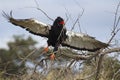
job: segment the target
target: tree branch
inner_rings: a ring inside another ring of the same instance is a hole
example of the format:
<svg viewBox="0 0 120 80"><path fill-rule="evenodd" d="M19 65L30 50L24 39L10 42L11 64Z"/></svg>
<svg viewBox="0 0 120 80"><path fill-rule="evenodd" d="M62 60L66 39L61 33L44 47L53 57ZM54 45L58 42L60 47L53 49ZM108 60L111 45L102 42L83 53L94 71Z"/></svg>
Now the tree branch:
<svg viewBox="0 0 120 80"><path fill-rule="evenodd" d="M74 58L67 67L68 68L70 68L72 65L76 60Z"/></svg>
<svg viewBox="0 0 120 80"><path fill-rule="evenodd" d="M120 48L117 47L117 48L108 49L103 51L104 52L100 51L95 52L95 54L88 56L89 55L85 56L87 55L74 54L62 53L61 52L62 55L67 57L70 58L77 60L90 60L95 57L99 54L103 55L115 52L120 52Z"/></svg>
<svg viewBox="0 0 120 80"><path fill-rule="evenodd" d="M52 21L54 21L54 19L50 18L47 13L42 10L39 6L39 5L36 0L34 0L36 4L37 8L36 6L36 9L41 11L46 17Z"/></svg>
<svg viewBox="0 0 120 80"><path fill-rule="evenodd" d="M99 80L99 75L101 67L102 61L104 57L105 56L101 54L99 58L98 65L97 66L97 70L95 78L95 80Z"/></svg>
<svg viewBox="0 0 120 80"><path fill-rule="evenodd" d="M35 53L37 49L36 48L31 52L24 58L23 59L21 62L21 64L29 57L34 53Z"/></svg>
<svg viewBox="0 0 120 80"><path fill-rule="evenodd" d="M118 11L120 6L120 2L119 2L116 9L114 22L113 27L113 29L111 33L112 33L112 35L108 42L109 45L111 42L117 34L119 32L120 28L118 28L118 26L120 19L120 15L118 18ZM113 48L115 49L110 49L106 51L102 52L102 54L100 54L100 55L97 67L97 71L96 75L95 80L99 80L99 75L102 62L103 59L105 54L111 53L114 52L120 52L120 48Z"/></svg>
<svg viewBox="0 0 120 80"><path fill-rule="evenodd" d="M120 2L119 2L116 9L115 14L115 15L114 19L115 17L113 25L113 29L111 33L112 35L108 42L108 44L111 42L116 35L120 30L120 28L118 28L118 25L120 21L120 16L118 16L118 11L120 6Z"/></svg>
<svg viewBox="0 0 120 80"><path fill-rule="evenodd" d="M118 48L114 48L107 50L106 50L103 52L102 53L103 55L114 52L120 52L120 47L116 47Z"/></svg>
<svg viewBox="0 0 120 80"><path fill-rule="evenodd" d="M114 74L112 78L112 80L115 80L116 75L120 73L120 69L118 70L114 73Z"/></svg>
<svg viewBox="0 0 120 80"><path fill-rule="evenodd" d="M78 15L78 17L73 25L73 28L72 26L71 31L73 30L76 24L79 20L83 14L84 13L84 9L83 9L82 13ZM80 27L80 26L79 25L79 27Z"/></svg>

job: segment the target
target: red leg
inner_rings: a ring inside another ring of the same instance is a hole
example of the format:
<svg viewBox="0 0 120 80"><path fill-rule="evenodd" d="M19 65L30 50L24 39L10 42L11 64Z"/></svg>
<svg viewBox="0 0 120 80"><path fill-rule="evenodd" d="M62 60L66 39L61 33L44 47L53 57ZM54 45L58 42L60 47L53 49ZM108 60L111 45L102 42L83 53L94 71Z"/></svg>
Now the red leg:
<svg viewBox="0 0 120 80"><path fill-rule="evenodd" d="M55 59L55 54L53 52L50 56L50 59L53 60Z"/></svg>
<svg viewBox="0 0 120 80"><path fill-rule="evenodd" d="M44 48L43 52L48 52L49 48L49 46L45 47L47 48Z"/></svg>

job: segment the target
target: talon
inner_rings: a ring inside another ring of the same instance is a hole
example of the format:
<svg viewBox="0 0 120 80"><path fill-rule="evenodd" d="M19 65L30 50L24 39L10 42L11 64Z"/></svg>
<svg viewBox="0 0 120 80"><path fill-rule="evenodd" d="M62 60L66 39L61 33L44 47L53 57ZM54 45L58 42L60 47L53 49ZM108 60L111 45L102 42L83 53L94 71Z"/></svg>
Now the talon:
<svg viewBox="0 0 120 80"><path fill-rule="evenodd" d="M55 59L55 54L53 52L50 56L50 59L53 60Z"/></svg>
<svg viewBox="0 0 120 80"><path fill-rule="evenodd" d="M44 47L44 52L48 52L48 47L46 47L45 49Z"/></svg>

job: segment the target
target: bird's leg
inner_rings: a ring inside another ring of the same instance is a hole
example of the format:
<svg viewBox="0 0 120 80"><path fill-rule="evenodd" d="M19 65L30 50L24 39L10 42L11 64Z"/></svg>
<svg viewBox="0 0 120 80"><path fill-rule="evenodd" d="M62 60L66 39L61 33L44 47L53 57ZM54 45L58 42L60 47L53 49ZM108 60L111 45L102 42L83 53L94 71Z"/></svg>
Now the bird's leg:
<svg viewBox="0 0 120 80"><path fill-rule="evenodd" d="M47 48L44 48L43 52L47 53L49 49L49 46L45 47Z"/></svg>
<svg viewBox="0 0 120 80"><path fill-rule="evenodd" d="M54 60L55 58L55 54L53 52L50 56L50 60Z"/></svg>
<svg viewBox="0 0 120 80"><path fill-rule="evenodd" d="M50 59L53 60L55 59L55 54L58 49L58 46L55 46L53 52L52 54L51 52Z"/></svg>

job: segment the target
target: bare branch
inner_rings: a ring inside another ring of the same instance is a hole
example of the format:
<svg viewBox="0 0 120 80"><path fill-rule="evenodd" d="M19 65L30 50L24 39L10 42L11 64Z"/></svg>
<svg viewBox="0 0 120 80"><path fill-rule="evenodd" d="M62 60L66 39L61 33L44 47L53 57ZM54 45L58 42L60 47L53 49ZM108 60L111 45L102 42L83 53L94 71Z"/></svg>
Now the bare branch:
<svg viewBox="0 0 120 80"><path fill-rule="evenodd" d="M72 65L76 60L74 58L70 63L67 68L70 68Z"/></svg>
<svg viewBox="0 0 120 80"><path fill-rule="evenodd" d="M114 73L114 74L112 78L112 80L115 80L116 75L120 74L120 69L118 70Z"/></svg>
<svg viewBox="0 0 120 80"><path fill-rule="evenodd" d="M49 59L50 58L45 58L43 59L35 65L35 67L33 71L34 72L36 72L36 70L39 64L40 66L41 62L42 64L44 60L45 61ZM47 65L46 66L47 68Z"/></svg>
<svg viewBox="0 0 120 80"><path fill-rule="evenodd" d="M79 31L82 32L80 25L80 21L79 23L80 18L83 14L84 12L84 8L82 8L82 13L78 15L78 17L73 25L72 29L71 27L71 32L73 30L76 24L77 23L78 23ZM77 5L81 8L81 7L78 1L74 0L74 1L76 4Z"/></svg>
<svg viewBox="0 0 120 80"><path fill-rule="evenodd" d="M105 54L111 53L114 52L120 52L120 48L114 48L112 49L106 50L100 54L99 61L98 62L96 75L95 80L99 80L99 75L102 62Z"/></svg>
<svg viewBox="0 0 120 80"><path fill-rule="evenodd" d="M84 9L81 10L83 10L81 14L78 15L78 17L73 25L73 27L71 28L71 32L73 30L76 24L79 20L83 14L84 13ZM79 25L79 27L80 27L80 26Z"/></svg>
<svg viewBox="0 0 120 80"><path fill-rule="evenodd" d="M102 53L103 55L108 54L114 52L120 52L120 48L118 46L117 48L113 48L108 50L106 50L103 52Z"/></svg>
<svg viewBox="0 0 120 80"><path fill-rule="evenodd" d="M67 23L70 17L70 14L67 8L65 7L64 7L66 11L66 13L65 13L67 20L66 18L65 23Z"/></svg>
<svg viewBox="0 0 120 80"><path fill-rule="evenodd" d="M96 74L96 70L95 72L93 72L89 75L84 78L80 79L83 80L88 80L89 79Z"/></svg>
<svg viewBox="0 0 120 80"><path fill-rule="evenodd" d="M118 25L120 21L120 15L118 18L118 12L120 5L120 1L118 5L117 4L117 9L116 9L114 22L113 26L112 35L108 42L109 45L111 42L117 34L119 32L120 28L118 28ZM103 59L105 54L111 53L114 52L120 52L120 48L113 48L115 49L110 49L106 51L102 52L102 54L100 54L100 55L97 67L97 71L96 75L95 80L99 80L99 75L102 62Z"/></svg>
<svg viewBox="0 0 120 80"><path fill-rule="evenodd" d="M110 49L102 51L103 50L98 51L93 54L88 56L89 55L85 55L75 54L61 53L62 55L67 57L70 58L77 60L90 60L95 57L99 55L97 54L106 55L104 54L109 54L115 52L120 52L120 48L113 48L111 49Z"/></svg>
<svg viewBox="0 0 120 80"><path fill-rule="evenodd" d="M78 25L80 33L82 33L80 22L81 21L78 21Z"/></svg>
<svg viewBox="0 0 120 80"><path fill-rule="evenodd" d="M80 24L80 20L78 20L78 23L79 31L82 32ZM83 15L84 11L83 7L82 9L82 12L81 17Z"/></svg>
<svg viewBox="0 0 120 80"><path fill-rule="evenodd" d="M39 6L39 5L36 0L34 0L36 4L37 8L36 6L36 9L41 11L46 17L52 21L54 21L54 19L50 18L47 13L42 10Z"/></svg>
<svg viewBox="0 0 120 80"><path fill-rule="evenodd" d="M120 15L117 20L115 27L116 25L116 29L120 21Z"/></svg>
<svg viewBox="0 0 120 80"><path fill-rule="evenodd" d="M116 9L114 22L113 26L114 26L113 30L115 31L116 27L117 27L116 23L118 20L117 19L118 11L120 6L120 2L119 2Z"/></svg>
<svg viewBox="0 0 120 80"><path fill-rule="evenodd" d="M111 43L111 42L114 38L120 29L119 30L118 25L120 21L120 16L118 16L118 11L120 6L120 2L119 2L116 9L115 13L115 17L113 27L113 29L111 33L112 33L112 35L108 42L108 44Z"/></svg>
<svg viewBox="0 0 120 80"><path fill-rule="evenodd" d="M67 19L65 20L65 24L68 22L69 18L67 14L68 13L65 14Z"/></svg>
<svg viewBox="0 0 120 80"><path fill-rule="evenodd" d="M23 59L21 62L21 64L29 57L34 53L35 53L37 49L36 48L31 52L24 58Z"/></svg>
<svg viewBox="0 0 120 80"><path fill-rule="evenodd" d="M101 54L99 58L98 65L97 66L97 70L95 78L95 80L99 80L99 75L101 67L102 61L104 57L105 56Z"/></svg>
<svg viewBox="0 0 120 80"><path fill-rule="evenodd" d="M75 26L79 19L79 14L78 17L73 25L73 28L72 26L71 31L73 30Z"/></svg>

